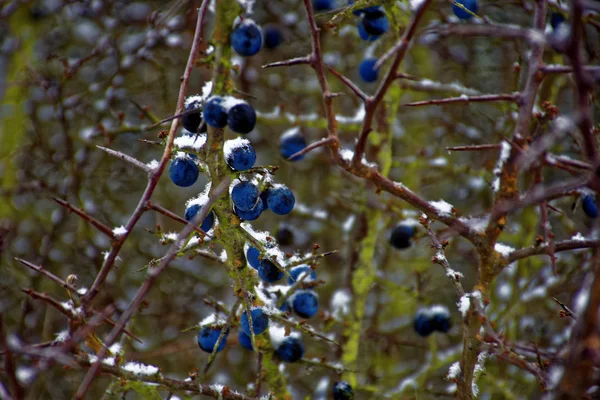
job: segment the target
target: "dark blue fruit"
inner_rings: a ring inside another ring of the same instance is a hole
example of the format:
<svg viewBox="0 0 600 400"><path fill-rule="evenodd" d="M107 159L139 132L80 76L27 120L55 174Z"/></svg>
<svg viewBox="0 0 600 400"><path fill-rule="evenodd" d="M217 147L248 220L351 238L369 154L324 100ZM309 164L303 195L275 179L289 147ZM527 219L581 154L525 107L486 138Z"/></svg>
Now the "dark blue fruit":
<svg viewBox="0 0 600 400"><path fill-rule="evenodd" d="M281 185L270 189L268 194L267 201L269 209L274 213L278 215L285 215L291 212L295 204L295 198L291 190L285 186Z"/></svg>
<svg viewBox="0 0 600 400"><path fill-rule="evenodd" d="M198 129L201 125L202 121L201 106L201 102L198 100L194 100L189 102L187 101L183 112L190 112L181 117L181 122L184 128L188 131L192 133L197 133ZM200 133L203 133L207 131L206 124L202 124L201 128Z"/></svg>
<svg viewBox="0 0 600 400"><path fill-rule="evenodd" d="M411 247L411 239L415 234L415 230L414 226L402 224L397 226L393 229L390 237L390 241L391 245L398 249L405 249Z"/></svg>
<svg viewBox="0 0 600 400"><path fill-rule="evenodd" d="M241 346L248 350L253 350L252 344L251 337L242 331L239 331L238 338L239 342Z"/></svg>
<svg viewBox="0 0 600 400"><path fill-rule="evenodd" d="M473 13L477 13L478 7L477 0L456 0L456 2L462 5L467 9ZM470 19L474 16L453 3L452 8L454 13L459 19L466 20Z"/></svg>
<svg viewBox="0 0 600 400"><path fill-rule="evenodd" d="M195 161L190 158L186 156L184 157L178 157L171 161L169 169L169 175L173 183L181 187L188 187L193 185L197 181L199 174L199 170L197 165Z"/></svg>
<svg viewBox="0 0 600 400"><path fill-rule="evenodd" d="M320 12L329 11L333 9L334 7L334 1L332 0L313 0L313 3L312 1L314 11Z"/></svg>
<svg viewBox="0 0 600 400"><path fill-rule="evenodd" d="M236 26L231 34L230 39L233 48L240 56L252 56L258 53L262 45L262 36L261 31L257 24L253 20L246 19Z"/></svg>
<svg viewBox="0 0 600 400"><path fill-rule="evenodd" d="M433 333L434 329L434 325L432 320L432 316L429 310L419 310L415 315L413 323L414 328L417 333L421 336L425 337Z"/></svg>
<svg viewBox="0 0 600 400"><path fill-rule="evenodd" d="M193 204L185 210L184 217L185 221L190 221L199 213L202 208L202 206L198 204ZM209 231L213 227L214 221L214 212L210 211L201 224L200 228L205 232Z"/></svg>
<svg viewBox="0 0 600 400"><path fill-rule="evenodd" d="M244 211L248 211L252 210L256 207L259 200L260 200L259 195L258 187L250 182L244 181L235 185L232 190L231 194L231 198L233 203L238 210Z"/></svg>
<svg viewBox="0 0 600 400"><path fill-rule="evenodd" d="M247 103L243 102L235 105L229 109L228 114L227 123L230 129L235 132L241 134L246 134L252 131L256 124L256 113L253 107Z"/></svg>
<svg viewBox="0 0 600 400"><path fill-rule="evenodd" d="M219 96L213 96L206 101L203 112L203 116L207 124L212 127L217 128L224 128L227 124L227 118L228 116L223 104L225 100Z"/></svg>
<svg viewBox="0 0 600 400"><path fill-rule="evenodd" d="M371 35L366 31L362 20L358 22L358 32L361 39L370 42L376 41L381 36L377 35Z"/></svg>
<svg viewBox="0 0 600 400"><path fill-rule="evenodd" d="M303 282L315 281L317 278L316 271L312 270L308 265L300 265L295 267L294 267L289 270L290 277L288 277L288 282L290 285L299 279L299 276L306 273L311 275L307 278L304 278Z"/></svg>
<svg viewBox="0 0 600 400"><path fill-rule="evenodd" d="M352 387L348 382L344 381L339 381L334 384L333 389L333 400L350 400L354 399L354 395Z"/></svg>
<svg viewBox="0 0 600 400"><path fill-rule="evenodd" d="M278 268L270 261L266 259L259 260L258 273L260 278L267 283L271 283L276 282L283 278L284 272Z"/></svg>
<svg viewBox="0 0 600 400"><path fill-rule="evenodd" d="M295 362L301 359L304 353L304 345L300 339L293 337L289 336L284 339L275 352L278 357L283 361L291 363Z"/></svg>
<svg viewBox="0 0 600 400"><path fill-rule="evenodd" d="M550 23L554 31L555 30L559 27L559 25L566 21L562 13L552 13L551 16Z"/></svg>
<svg viewBox="0 0 600 400"><path fill-rule="evenodd" d="M270 49L275 49L280 45L283 40L283 36L279 28L273 26L269 26L264 29L264 44L265 48Z"/></svg>
<svg viewBox="0 0 600 400"><path fill-rule="evenodd" d="M374 68L377 61L377 58L367 58L360 63L359 68L359 74L362 80L368 83L375 82L378 78L378 69Z"/></svg>
<svg viewBox="0 0 600 400"><path fill-rule="evenodd" d="M307 144L306 140L298 130L294 130L289 133L282 135L280 141L280 153L286 160L293 155L298 152L306 148ZM298 161L304 158L304 153L290 160L291 161Z"/></svg>
<svg viewBox="0 0 600 400"><path fill-rule="evenodd" d="M381 9L377 9L372 11L366 12L363 13L362 22L365 32L370 36L380 36L388 30L389 26L389 22L387 16Z"/></svg>
<svg viewBox="0 0 600 400"><path fill-rule="evenodd" d="M597 205L595 196L591 195L586 195L583 199L582 203L582 207L586 215L591 218L597 218L598 216L598 205Z"/></svg>
<svg viewBox="0 0 600 400"><path fill-rule="evenodd" d="M257 308L252 309L250 313L252 318L252 326L255 335L259 335L265 331L268 327L269 323L269 319L267 315L262 308L257 307ZM243 332L247 334L247 335L251 335L249 320L247 311L244 311L241 316L240 321L240 326Z"/></svg>
<svg viewBox="0 0 600 400"><path fill-rule="evenodd" d="M258 258L260 255L260 251L254 247L250 245L246 253L246 257L249 265L254 269L258 269L259 263L260 262Z"/></svg>
<svg viewBox="0 0 600 400"><path fill-rule="evenodd" d="M255 207L248 211L243 211L239 209L234 205L233 210L236 215L243 221L251 221L255 220L260 217L260 216L264 210L263 200L259 198L257 203Z"/></svg>
<svg viewBox="0 0 600 400"><path fill-rule="evenodd" d="M292 305L294 312L303 318L310 318L317 314L319 306L318 298L314 291L310 290L305 290L295 292Z"/></svg>
<svg viewBox="0 0 600 400"><path fill-rule="evenodd" d="M431 319L434 330L441 332L446 333L450 330L451 326L451 322L450 315L447 308L442 306L433 306L430 310L432 315Z"/></svg>
<svg viewBox="0 0 600 400"><path fill-rule="evenodd" d="M229 166L231 168L236 171L244 171L253 167L256 160L256 153L250 142L245 139L241 140L235 140L227 141L225 144L225 154L226 162Z"/></svg>
<svg viewBox="0 0 600 400"><path fill-rule="evenodd" d="M199 345L202 350L209 353L212 353L214 348L221 333L222 329L221 327L205 326L201 328L198 334L197 339ZM223 350L226 344L227 336L229 332L227 331L218 346L216 352L219 352Z"/></svg>

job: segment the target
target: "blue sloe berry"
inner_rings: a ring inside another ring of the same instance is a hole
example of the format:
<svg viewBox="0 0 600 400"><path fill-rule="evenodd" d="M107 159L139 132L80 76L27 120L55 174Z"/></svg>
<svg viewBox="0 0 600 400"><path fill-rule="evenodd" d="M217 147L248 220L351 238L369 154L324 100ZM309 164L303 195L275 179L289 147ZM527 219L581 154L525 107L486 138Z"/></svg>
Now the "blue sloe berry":
<svg viewBox="0 0 600 400"><path fill-rule="evenodd" d="M432 306L430 309L432 325L435 330L441 332L446 333L450 330L451 326L451 320L449 311L446 307L437 305L438 306Z"/></svg>
<svg viewBox="0 0 600 400"><path fill-rule="evenodd" d="M458 18L464 20L468 20L474 16L458 6L452 3L452 9L454 13ZM456 2L462 5L467 9L473 13L477 13L478 9L478 5L477 0L456 0Z"/></svg>
<svg viewBox="0 0 600 400"><path fill-rule="evenodd" d="M204 106L203 112L203 116L207 125L216 128L224 128L227 124L227 112L223 104L225 101L225 99L219 96L213 96L209 98Z"/></svg>
<svg viewBox="0 0 600 400"><path fill-rule="evenodd" d="M348 382L344 381L337 381L333 386L333 400L350 400L354 399L354 394L352 386Z"/></svg>
<svg viewBox="0 0 600 400"><path fill-rule="evenodd" d="M288 277L288 283L291 285L299 279L300 275L306 273L311 275L303 280L305 281L303 282L314 281L317 279L316 271L312 270L309 265L300 265L295 267L294 267L289 270L290 277Z"/></svg>
<svg viewBox="0 0 600 400"><path fill-rule="evenodd" d="M281 44L283 40L283 36L280 29L274 26L269 26L264 29L264 47L268 49L275 49Z"/></svg>
<svg viewBox="0 0 600 400"><path fill-rule="evenodd" d="M268 283L272 283L278 281L283 278L284 272L277 267L277 266L267 259L263 258L263 259L259 261L258 272L260 278L264 281Z"/></svg>
<svg viewBox="0 0 600 400"><path fill-rule="evenodd" d="M209 326L208 325L202 327L199 332L197 337L197 341L201 349L206 352L212 353L213 349L214 348L221 333L223 327ZM218 346L216 352L220 352L224 349L229 331L227 331Z"/></svg>
<svg viewBox="0 0 600 400"><path fill-rule="evenodd" d="M359 74L362 80L368 83L375 82L378 78L378 69L374 68L377 61L377 58L367 58L360 63L359 68Z"/></svg>
<svg viewBox="0 0 600 400"><path fill-rule="evenodd" d="M597 218L598 216L598 207L595 196L593 195L586 195L583 199L582 203L582 207L586 215L591 218Z"/></svg>
<svg viewBox="0 0 600 400"><path fill-rule="evenodd" d="M203 206L198 204L194 204L185 209L184 218L187 221L191 221L201 210ZM213 226L215 217L214 218L214 213L212 209L204 219L200 227L204 232L208 232Z"/></svg>
<svg viewBox="0 0 600 400"><path fill-rule="evenodd" d="M259 264L260 262L258 258L260 255L260 251L254 247L253 246L249 246L246 252L246 256L248 263L252 268L257 269L258 269Z"/></svg>
<svg viewBox="0 0 600 400"><path fill-rule="evenodd" d="M238 338L240 345L244 348L252 351L253 349L251 338L251 337L242 331L239 331Z"/></svg>
<svg viewBox="0 0 600 400"><path fill-rule="evenodd" d="M232 131L241 134L246 134L252 131L256 124L256 113L253 107L245 102L238 102L238 103L230 107L228 111L227 124Z"/></svg>
<svg viewBox="0 0 600 400"><path fill-rule="evenodd" d="M256 54L260 51L262 44L262 35L259 27L254 21L247 19L238 24L234 29L230 36L231 45L236 52L237 53L242 56L252 56Z"/></svg>
<svg viewBox="0 0 600 400"><path fill-rule="evenodd" d="M414 226L405 224L400 224L393 229L390 236L390 241L391 245L398 249L405 249L411 247L411 239L416 233Z"/></svg>
<svg viewBox="0 0 600 400"><path fill-rule="evenodd" d="M294 129L288 133L281 136L280 141L280 155L287 160L289 157L302 150L307 147L307 143L305 139L298 129ZM304 153L290 160L291 161L298 161L304 158Z"/></svg>
<svg viewBox="0 0 600 400"><path fill-rule="evenodd" d="M207 130L206 124L202 124L201 103L199 100L192 100L198 96L192 96L186 100L184 111L189 112L182 116L181 121L184 128L188 131L192 133L197 133L200 126L200 133L205 133ZM192 112L190 111L195 110Z"/></svg>
<svg viewBox="0 0 600 400"><path fill-rule="evenodd" d="M364 29L367 34L371 36L375 36L379 37L387 31L389 27L389 22L387 17L385 13L381 9L378 9L367 12L363 11L362 24Z"/></svg>
<svg viewBox="0 0 600 400"><path fill-rule="evenodd" d="M258 187L252 183L248 181L242 181L234 186L231 193L231 198L233 203L238 210L245 211L249 211L253 209L257 206L257 203L260 199L259 194Z"/></svg>
<svg viewBox="0 0 600 400"><path fill-rule="evenodd" d="M251 221L255 220L260 217L260 216L264 210L264 207L262 199L258 198L258 201L253 209L247 211L243 211L239 209L234 205L233 210L236 215L243 221Z"/></svg>
<svg viewBox="0 0 600 400"><path fill-rule="evenodd" d="M253 167L256 160L256 153L250 142L244 139L235 139L225 142L224 149L226 162L230 168L236 171L244 171Z"/></svg>
<svg viewBox="0 0 600 400"><path fill-rule="evenodd" d="M271 188L268 193L267 199L267 203L270 210L274 213L278 215L285 215L291 212L294 206L295 202L295 198L291 190L285 186L282 185L277 187Z"/></svg>
<svg viewBox="0 0 600 400"><path fill-rule="evenodd" d="M319 306L318 298L315 292L311 290L303 290L295 293L293 299L292 305L294 312L303 318L310 318L317 314Z"/></svg>
<svg viewBox="0 0 600 400"><path fill-rule="evenodd" d="M421 309L415 314L413 322L414 330L421 336L425 337L431 334L434 330L434 326L431 312L427 309Z"/></svg>
<svg viewBox="0 0 600 400"><path fill-rule="evenodd" d="M252 326L255 335L259 335L263 333L268 327L269 321L268 315L264 312L262 308L258 307L253 309L252 309L250 313L252 318ZM240 326L243 332L247 334L247 335L251 335L249 320L247 311L244 311L241 316L240 321Z"/></svg>
<svg viewBox="0 0 600 400"><path fill-rule="evenodd" d="M187 156L182 157L177 157L171 161L169 169L169 176L174 184L181 187L188 187L193 185L197 181L199 174L199 170L195 161Z"/></svg>
<svg viewBox="0 0 600 400"><path fill-rule="evenodd" d="M287 362L292 363L297 361L301 359L304 354L304 346L303 342L299 339L291 336L287 336L281 343L278 347L275 353L281 360Z"/></svg>

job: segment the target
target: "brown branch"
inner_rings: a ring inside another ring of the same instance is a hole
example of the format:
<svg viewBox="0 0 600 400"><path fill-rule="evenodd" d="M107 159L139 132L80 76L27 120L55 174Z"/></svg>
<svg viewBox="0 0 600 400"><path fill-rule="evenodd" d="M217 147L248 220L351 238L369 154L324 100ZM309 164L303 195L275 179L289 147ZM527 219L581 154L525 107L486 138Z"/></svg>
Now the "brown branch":
<svg viewBox="0 0 600 400"><path fill-rule="evenodd" d="M24 293L28 295L33 299L42 301L50 305L66 316L69 320L79 318L76 314L62 305L61 302L46 293L38 292L31 289L19 289Z"/></svg>
<svg viewBox="0 0 600 400"><path fill-rule="evenodd" d="M327 145L338 140L334 137L327 137L322 139L321 139L311 144L287 158L287 160L293 160L300 156L320 147Z"/></svg>
<svg viewBox="0 0 600 400"><path fill-rule="evenodd" d="M571 239L569 240L555 242L554 247L554 251L555 253L580 249L587 249L600 247L600 239L591 239L577 240ZM542 244L538 246L534 246L513 251L504 259L507 265L516 261L536 255L547 255L549 251L549 248L547 244Z"/></svg>
<svg viewBox="0 0 600 400"><path fill-rule="evenodd" d="M149 174L153 171L147 164L143 163L136 159L124 153L101 146L97 145L97 148L104 151L110 155L129 163L138 168Z"/></svg>
<svg viewBox="0 0 600 400"><path fill-rule="evenodd" d="M171 125L168 136L166 146L158 167L149 172L149 179L145 190L137 206L126 225L126 232L119 238L120 240L114 243L92 285L85 297L83 303L85 308L94 299L113 267L118 254L123 244L146 209L146 203L150 199L167 164L170 159L175 136L179 125L179 119L174 119ZM202 30L204 17L208 6L208 0L204 0L198 11L198 17L193 40L188 59L182 78L175 113L176 115L182 112L186 93L196 55L199 51L199 46L202 41ZM83 397L84 390L80 393Z"/></svg>
<svg viewBox="0 0 600 400"><path fill-rule="evenodd" d="M55 197L53 197L53 200L63 207L67 208L71 212L76 214L89 223L112 240L115 240L116 238L111 228L102 223L91 216L84 211L80 209L73 206L66 201Z"/></svg>
<svg viewBox="0 0 600 400"><path fill-rule="evenodd" d="M291 59L275 62L267 64L262 66L262 68L266 69L267 68L282 67L296 65L308 64L312 64L312 57L310 56L305 56L303 57L298 57Z"/></svg>
<svg viewBox="0 0 600 400"><path fill-rule="evenodd" d="M185 225L187 225L188 221L167 209L148 200L147 205L148 208L156 211L172 219ZM209 235L198 226L194 226L192 229L203 236L212 237Z"/></svg>
<svg viewBox="0 0 600 400"><path fill-rule="evenodd" d="M493 150L497 150L501 148L501 144L483 144L481 145L474 145L462 146L446 147L446 150L451 151L472 151Z"/></svg>
<svg viewBox="0 0 600 400"><path fill-rule="evenodd" d="M367 102L368 96L349 79L339 72L332 67L327 65L328 71L335 76L351 90L353 91L356 96L360 98L363 102Z"/></svg>
<svg viewBox="0 0 600 400"><path fill-rule="evenodd" d="M8 378L8 382L10 386L12 394L14 399L19 400L24 399L24 390L21 386L16 376L16 366L13 359L12 353L9 348L6 337L6 333L4 327L4 320L3 315L4 314L0 313L0 349L4 349L4 371Z"/></svg>
<svg viewBox="0 0 600 400"><path fill-rule="evenodd" d="M470 36L482 36L500 38L525 39L531 46L538 46L545 47L546 41L543 32L543 26L536 25L535 29L531 29L508 25L498 24L454 24L450 25L443 25L432 28L429 32L437 34L441 37L450 36L459 36L463 37Z"/></svg>
<svg viewBox="0 0 600 400"><path fill-rule="evenodd" d="M402 106L407 107L412 107L430 105L441 105L462 103L483 102L508 101L514 102L519 98L519 94L488 94L490 95L470 96L463 96L441 99L435 99L402 104Z"/></svg>
<svg viewBox="0 0 600 400"><path fill-rule="evenodd" d="M38 266L28 261L15 257L14 259L20 263L37 272L47 277L51 280L70 292L75 295L78 295L77 288L50 272L45 269L41 266Z"/></svg>

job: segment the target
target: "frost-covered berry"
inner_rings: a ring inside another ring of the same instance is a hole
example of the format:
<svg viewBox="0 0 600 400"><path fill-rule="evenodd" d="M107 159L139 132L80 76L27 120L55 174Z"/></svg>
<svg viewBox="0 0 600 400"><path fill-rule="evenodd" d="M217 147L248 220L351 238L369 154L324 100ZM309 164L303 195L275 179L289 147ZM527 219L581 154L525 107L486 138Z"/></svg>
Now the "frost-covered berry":
<svg viewBox="0 0 600 400"><path fill-rule="evenodd" d="M202 205L198 204L192 204L185 210L184 217L185 221L190 221L202 210ZM213 226L214 222L214 212L211 210L205 218L202 223L200 227L204 232L208 232Z"/></svg>
<svg viewBox="0 0 600 400"><path fill-rule="evenodd" d="M202 350L211 354L213 350L221 333L222 329L221 327L211 326L205 326L201 328L198 334L197 339L199 345ZM224 335L222 339L217 348L216 352L220 352L224 349L229 331L227 331Z"/></svg>
<svg viewBox="0 0 600 400"><path fill-rule="evenodd" d="M283 40L283 36L280 29L274 26L269 26L264 29L264 47L268 49L275 49L280 45Z"/></svg>
<svg viewBox="0 0 600 400"><path fill-rule="evenodd" d="M231 44L236 53L242 56L252 56L256 54L260 51L262 44L262 35L259 27L252 19L245 19L236 26L232 32L230 38Z"/></svg>
<svg viewBox="0 0 600 400"><path fill-rule="evenodd" d="M432 318L432 313L427 309L421 309L417 311L414 317L413 324L414 330L421 336L425 337L431 334L434 330L434 326Z"/></svg>
<svg viewBox="0 0 600 400"><path fill-rule="evenodd" d="M255 220L260 217L260 216L264 210L264 205L262 199L259 198L258 201L253 209L247 211L243 211L239 209L234 205L233 210L236 215L243 221L251 221Z"/></svg>
<svg viewBox="0 0 600 400"><path fill-rule="evenodd" d="M359 22L359 28L361 24L365 33L369 36L379 37L384 34L388 30L389 26L389 22L387 16L381 9L377 9L372 11L367 12L363 12L361 21Z"/></svg>
<svg viewBox="0 0 600 400"><path fill-rule="evenodd" d="M354 399L354 394L352 386L348 382L344 381L337 381L333 386L333 400L350 400Z"/></svg>
<svg viewBox="0 0 600 400"><path fill-rule="evenodd" d="M281 185L270 189L268 194L267 201L269 209L274 213L278 215L285 215L291 212L294 206L295 202L295 198L291 190L285 186Z"/></svg>
<svg viewBox="0 0 600 400"><path fill-rule="evenodd" d="M259 260L258 273L260 278L264 281L268 283L273 283L278 281L283 278L284 272L281 270L274 264L270 261L266 259Z"/></svg>
<svg viewBox="0 0 600 400"><path fill-rule="evenodd" d="M188 187L193 185L197 181L199 174L198 166L194 160L187 156L179 156L172 160L169 169L169 176L174 184L181 187Z"/></svg>
<svg viewBox="0 0 600 400"><path fill-rule="evenodd" d="M450 330L451 326L451 321L450 314L448 310L445 306L437 305L430 308L431 318L433 329L440 332L446 333Z"/></svg>
<svg viewBox="0 0 600 400"><path fill-rule="evenodd" d="M192 133L197 133L200 126L201 128L200 133L203 133L207 131L206 124L202 124L202 116L201 111L202 105L200 100L198 96L193 96L186 98L184 110L187 113L181 117L181 122L184 128L188 131Z"/></svg>
<svg viewBox="0 0 600 400"><path fill-rule="evenodd" d="M203 112L203 116L207 124L212 127L217 128L224 128L227 124L227 112L223 104L225 101L225 99L219 96L211 96L207 101L204 107Z"/></svg>
<svg viewBox="0 0 600 400"><path fill-rule="evenodd" d="M378 59L375 58L367 58L360 63L359 68L359 74L362 80L368 83L375 82L378 78L378 69L375 69L375 65Z"/></svg>
<svg viewBox="0 0 600 400"><path fill-rule="evenodd" d="M246 256L248 263L252 268L257 269L258 269L259 264L260 262L258 258L260 255L260 251L254 247L253 246L249 246L246 252Z"/></svg>
<svg viewBox="0 0 600 400"><path fill-rule="evenodd" d="M280 153L286 160L293 155L307 147L307 143L305 139L298 128L294 128L283 134L280 139ZM298 161L304 158L304 154L293 158L289 161Z"/></svg>
<svg viewBox="0 0 600 400"><path fill-rule="evenodd" d="M470 19L474 16L460 7L452 3L452 9L454 13L459 19L466 20ZM456 2L462 5L467 9L473 13L477 13L478 7L477 0L456 0Z"/></svg>
<svg viewBox="0 0 600 400"><path fill-rule="evenodd" d="M304 346L303 342L299 339L291 336L287 336L281 343L278 347L275 353L281 360L287 362L292 363L297 361L301 359L304 354Z"/></svg>
<svg viewBox="0 0 600 400"><path fill-rule="evenodd" d="M313 0L312 3L314 11L320 12L329 11L333 9L334 7L334 1L332 0Z"/></svg>
<svg viewBox="0 0 600 400"><path fill-rule="evenodd" d="M293 296L293 300L292 305L294 312L303 318L307 319L312 317L317 314L319 305L318 297L314 291L310 290L303 290L296 292Z"/></svg>
<svg viewBox="0 0 600 400"><path fill-rule="evenodd" d="M256 113L253 107L241 100L232 98L228 98L224 104L225 109L228 110L227 124L232 131L241 134L248 134L253 130L256 124ZM233 99L235 100L228 100Z"/></svg>
<svg viewBox="0 0 600 400"><path fill-rule="evenodd" d="M242 331L239 331L238 338L240 345L244 348L252 351L253 349L251 338L251 337Z"/></svg>
<svg viewBox="0 0 600 400"><path fill-rule="evenodd" d="M293 244L294 242L294 232L289 228L285 226L281 226L277 232L275 236L277 243L278 243L283 246L288 246Z"/></svg>
<svg viewBox="0 0 600 400"><path fill-rule="evenodd" d="M226 162L230 168L236 171L244 171L252 168L256 160L256 152L250 143L247 139L237 138L238 139L229 140L224 143L224 147L223 149Z"/></svg>
<svg viewBox="0 0 600 400"><path fill-rule="evenodd" d="M301 265L294 267L289 270L290 277L288 277L288 282L290 285L299 280L302 274L310 274L309 277L304 279L304 282L315 281L317 278L316 271L312 270L309 265Z"/></svg>
<svg viewBox="0 0 600 400"><path fill-rule="evenodd" d="M391 233L390 240L391 245L398 249L405 249L411 247L411 239L415 234L415 230L414 226L405 224L400 224L393 229Z"/></svg>
<svg viewBox="0 0 600 400"><path fill-rule="evenodd" d="M234 186L231 193L231 198L233 203L238 210L245 211L249 211L255 208L259 199L259 194L258 187L252 183L248 181L242 181Z"/></svg>
<svg viewBox="0 0 600 400"><path fill-rule="evenodd" d="M252 318L252 326L255 335L259 335L263 333L268 327L269 323L269 319L266 313L264 313L263 309L259 307L252 309L250 313ZM247 311L244 311L241 316L240 321L240 326L243 332L247 334L247 335L251 335L250 325Z"/></svg>
<svg viewBox="0 0 600 400"><path fill-rule="evenodd" d="M591 218L597 218L598 216L598 206L596 202L596 199L594 195L586 195L583 199L582 203L582 207L586 215Z"/></svg>

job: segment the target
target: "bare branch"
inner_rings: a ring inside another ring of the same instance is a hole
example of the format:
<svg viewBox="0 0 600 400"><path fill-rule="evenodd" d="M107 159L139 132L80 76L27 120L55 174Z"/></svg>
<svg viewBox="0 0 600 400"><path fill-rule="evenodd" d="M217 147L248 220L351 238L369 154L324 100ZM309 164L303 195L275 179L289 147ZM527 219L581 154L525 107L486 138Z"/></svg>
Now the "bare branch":
<svg viewBox="0 0 600 400"><path fill-rule="evenodd" d="M73 206L68 202L58 198L54 197L53 200L70 211L73 212L89 223L107 236L112 240L116 239L114 232L107 226L94 218L82 210Z"/></svg>
<svg viewBox="0 0 600 400"><path fill-rule="evenodd" d="M407 107L412 107L430 105L442 105L462 103L483 102L509 101L514 102L519 98L519 94L488 94L490 95L472 96L463 96L450 98L440 99L435 99L402 104L402 106Z"/></svg>
<svg viewBox="0 0 600 400"><path fill-rule="evenodd" d="M117 151L98 145L96 147L102 150L111 155L129 163L134 166L148 173L152 172L152 169L146 164L141 162L133 157L130 156L121 152Z"/></svg>

